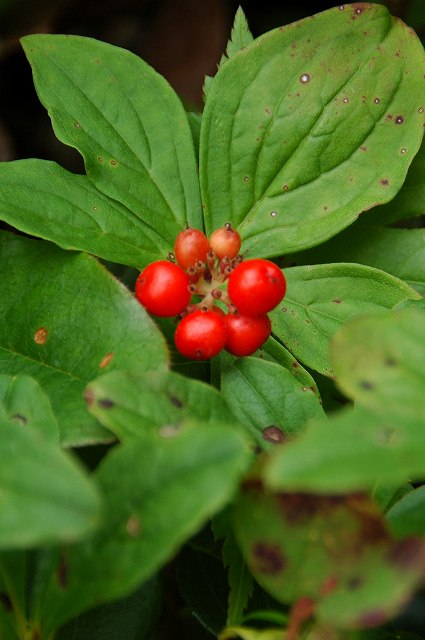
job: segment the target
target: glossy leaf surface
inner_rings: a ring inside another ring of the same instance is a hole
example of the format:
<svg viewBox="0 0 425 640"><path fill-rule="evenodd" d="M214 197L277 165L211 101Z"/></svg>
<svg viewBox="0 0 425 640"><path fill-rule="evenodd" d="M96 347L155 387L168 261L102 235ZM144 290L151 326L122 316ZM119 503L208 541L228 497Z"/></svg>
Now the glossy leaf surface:
<svg viewBox="0 0 425 640"><path fill-rule="evenodd" d="M222 66L210 87L202 122L200 153L202 198L205 205L206 228L210 231L228 220L237 228L250 255L274 256L319 244L353 222L361 211L391 199L401 187L409 166L422 141L425 103L423 84L425 58L422 46L414 33L399 20L394 20L383 5L355 3L340 6L267 33L236 54Z"/></svg>
<svg viewBox="0 0 425 640"><path fill-rule="evenodd" d="M48 243L28 239L3 232L0 236L0 305L4 314L0 329L0 372L15 375L19 373L33 376L47 395L60 426L62 443L66 445L88 443L111 439L111 434L107 432L88 414L82 395L87 382L106 369L123 368L135 371L166 368L167 354L163 338L153 323L129 291L121 285L95 260L87 255L65 252Z"/></svg>

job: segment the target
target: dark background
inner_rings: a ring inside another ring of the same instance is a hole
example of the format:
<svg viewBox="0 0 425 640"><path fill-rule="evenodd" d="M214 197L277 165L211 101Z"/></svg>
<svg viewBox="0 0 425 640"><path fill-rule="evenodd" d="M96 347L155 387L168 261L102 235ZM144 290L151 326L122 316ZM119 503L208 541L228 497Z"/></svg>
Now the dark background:
<svg viewBox="0 0 425 640"><path fill-rule="evenodd" d="M34 89L29 65L20 47L19 38L26 34L39 32L75 34L93 37L129 49L143 58L168 79L187 107L196 110L202 110L202 85L205 74L213 75L230 33L234 14L239 4L244 8L254 37L271 29L334 6L336 2L273 2L265 0L125 0L0 0L0 160L10 160L29 157L36 157L55 160L71 171L83 171L81 159L77 152L55 140L47 114L39 103ZM425 0L387 0L385 3L393 14L404 19L424 39L425 33Z"/></svg>

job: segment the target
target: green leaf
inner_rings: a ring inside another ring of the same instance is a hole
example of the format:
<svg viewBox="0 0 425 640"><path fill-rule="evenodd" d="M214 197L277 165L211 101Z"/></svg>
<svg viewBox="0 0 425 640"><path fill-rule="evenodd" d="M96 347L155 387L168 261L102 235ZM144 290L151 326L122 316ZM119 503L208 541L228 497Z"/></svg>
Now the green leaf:
<svg viewBox="0 0 425 640"><path fill-rule="evenodd" d="M368 497L358 494L343 496L313 496L306 494L271 493L262 489L260 481L246 483L236 505L235 518L236 535L248 565L257 581L276 598L284 603L295 603L302 598L309 598L315 606L314 611L317 622L332 628L349 629L381 624L393 617L405 606L406 601L420 584L424 576L425 544L421 539L411 538L396 542L392 541L378 512Z"/></svg>
<svg viewBox="0 0 425 640"><path fill-rule="evenodd" d="M413 424L394 419L389 412L386 416L379 417L357 406L354 410L350 408L334 414L329 420L316 420L296 439L275 451L266 468L265 475L267 486L286 491L304 491L321 494L329 492L336 494L352 491L371 490L377 480L394 485L410 480L425 479L425 450L424 423Z"/></svg>
<svg viewBox="0 0 425 640"><path fill-rule="evenodd" d="M354 3L338 7L270 32L260 37L222 66L210 87L201 129L200 176L206 226L208 232L228 221L237 228L250 255L274 256L319 244L353 222L361 211L393 198L403 183L409 166L422 141L425 100L422 83L425 67L425 55L420 41L404 23L391 17L383 5Z"/></svg>
<svg viewBox="0 0 425 640"><path fill-rule="evenodd" d="M413 535L425 536L425 486L420 486L406 494L391 507L386 515L388 523L393 534L400 538Z"/></svg>
<svg viewBox="0 0 425 640"><path fill-rule="evenodd" d="M376 225L391 224L403 219L410 218L421 215L425 213L425 137L422 144L411 165L407 174L406 180L394 199L383 205L374 209L363 218L364 223Z"/></svg>
<svg viewBox="0 0 425 640"><path fill-rule="evenodd" d="M329 340L344 323L353 318L373 312L386 311L405 299L417 299L421 296L402 281L380 270L358 264L349 264L342 263L295 267L286 270L287 292L283 302L271 314L273 325L273 332L300 361L312 369L329 377L334 375L328 355Z"/></svg>
<svg viewBox="0 0 425 640"><path fill-rule="evenodd" d="M94 187L86 176L74 175L68 172L55 163L36 159L30 159L0 164L0 218L26 233L52 241L63 248L83 250L111 261L141 268L147 263L167 255L169 248L160 235L124 206L104 195Z"/></svg>
<svg viewBox="0 0 425 640"><path fill-rule="evenodd" d="M46 635L77 614L97 604L122 597L149 578L174 555L179 547L232 498L240 478L252 457L241 435L228 424L211 424L207 427L195 420L170 437L147 433L112 449L96 470L95 477L104 497L104 525L91 540L64 550L59 562L64 578L61 585L54 574L44 595L41 616L45 623Z"/></svg>
<svg viewBox="0 0 425 640"><path fill-rule="evenodd" d="M246 17L242 8L239 6L235 14L230 40L227 42L226 53L227 58L230 58L239 51L247 46L253 41L253 37L250 31Z"/></svg>
<svg viewBox="0 0 425 640"><path fill-rule="evenodd" d="M244 626L232 626L225 629L219 636L218 640L229 640L233 639L250 640L284 640L285 636L283 630L280 628L261 629L251 628Z"/></svg>
<svg viewBox="0 0 425 640"><path fill-rule="evenodd" d="M357 223L320 246L301 253L294 256L296 263L301 265L317 263L344 262L359 263L380 269L403 280L421 294L425 295L425 229L398 229L379 227L366 227L361 223Z"/></svg>
<svg viewBox="0 0 425 640"><path fill-rule="evenodd" d="M56 136L62 141L80 151L84 158L87 176L101 192L123 204L132 212L135 220L140 219L152 229L159 230L164 247L172 248L175 236L187 224L201 227L201 210L195 153L188 121L183 106L167 82L147 64L129 51L89 38L73 36L43 34L26 36L21 42L33 70L34 81L39 97L51 116Z"/></svg>
<svg viewBox="0 0 425 640"><path fill-rule="evenodd" d="M11 376L0 374L0 414L1 418L5 418L15 425L17 424L35 430L54 443L59 441L59 430L57 422L52 412L51 406L47 397L43 392L39 384L33 378L23 375Z"/></svg>
<svg viewBox="0 0 425 640"><path fill-rule="evenodd" d="M2 445L0 449L0 484L2 496L0 508L0 547L9 549L53 543L74 541L88 534L98 522L99 499L94 487L69 455L61 450L58 445L50 442L35 430L15 424L0 418L0 434Z"/></svg>
<svg viewBox="0 0 425 640"><path fill-rule="evenodd" d="M235 419L221 394L211 386L196 380L185 377L174 372L151 372L144 375L134 375L128 372L116 371L105 375L91 382L86 389L85 395L89 410L99 421L122 440L137 438L147 433L158 432L165 436L174 434L187 421L195 418L207 426L218 421L234 425Z"/></svg>
<svg viewBox="0 0 425 640"><path fill-rule="evenodd" d="M34 377L48 397L55 415L60 425L62 444L67 445L82 444L108 440L113 437L88 414L82 395L87 382L96 377L105 369L123 368L139 372L166 367L167 353L163 338L141 306L125 288L94 259L87 255L65 252L48 243L36 241L2 232L0 236L0 302L3 318L0 329L0 372L12 375L23 374Z"/></svg>
<svg viewBox="0 0 425 640"><path fill-rule="evenodd" d="M283 345L271 336L261 348L262 357L268 358L285 368L293 374L295 380L303 387L315 387L315 380L308 372Z"/></svg>
<svg viewBox="0 0 425 640"><path fill-rule="evenodd" d="M159 615L161 611L163 595L159 578L156 577L145 583L128 597L109 604L97 607L74 620L56 634L57 640L103 640L149 640L157 623Z"/></svg>
<svg viewBox="0 0 425 640"><path fill-rule="evenodd" d="M405 308L381 315L361 318L347 325L334 339L331 345L331 353L339 386L346 395L383 418L398 422L402 425L409 425L412 429L425 428L425 313L414 308Z"/></svg>
<svg viewBox="0 0 425 640"><path fill-rule="evenodd" d="M222 392L229 406L240 422L251 427L250 431L261 445L266 448L270 447L303 428L310 418L324 415L318 398L315 394L317 387L305 387L298 383L290 371L277 364L256 358L241 358L224 368L222 372L221 385Z"/></svg>

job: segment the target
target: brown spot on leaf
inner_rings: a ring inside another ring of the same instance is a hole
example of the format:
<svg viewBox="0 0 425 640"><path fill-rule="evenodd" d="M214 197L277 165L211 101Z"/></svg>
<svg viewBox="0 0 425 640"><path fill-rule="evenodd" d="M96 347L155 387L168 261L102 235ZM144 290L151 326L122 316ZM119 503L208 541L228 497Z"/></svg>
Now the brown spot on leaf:
<svg viewBox="0 0 425 640"><path fill-rule="evenodd" d="M280 428L275 425L271 425L264 428L262 432L263 437L265 440L274 444L278 444L286 441L286 436Z"/></svg>
<svg viewBox="0 0 425 640"><path fill-rule="evenodd" d="M100 369L101 368L104 368L108 366L112 360L114 356L113 352L110 352L104 356L99 364Z"/></svg>
<svg viewBox="0 0 425 640"><path fill-rule="evenodd" d="M34 336L34 340L36 344L43 345L46 343L48 335L48 331L45 327L41 327L35 332Z"/></svg>
<svg viewBox="0 0 425 640"><path fill-rule="evenodd" d="M300 366L300 365L297 361L293 361L292 363L292 367L295 368L299 368Z"/></svg>
<svg viewBox="0 0 425 640"><path fill-rule="evenodd" d="M94 403L95 399L95 395L92 389L88 388L84 391L84 399L89 407L91 407Z"/></svg>
<svg viewBox="0 0 425 640"><path fill-rule="evenodd" d="M134 515L133 515L128 518L128 519L126 523L126 531L129 536L135 538L139 537L141 528L140 521L138 517Z"/></svg>
<svg viewBox="0 0 425 640"><path fill-rule="evenodd" d="M416 570L422 574L425 570L425 544L424 540L416 537L410 537L396 542L389 551L388 558L391 563L402 570Z"/></svg>
<svg viewBox="0 0 425 640"><path fill-rule="evenodd" d="M68 584L68 574L69 568L67 563L63 554L61 554L59 559L59 563L56 570L56 578L58 583L61 588L66 589Z"/></svg>
<svg viewBox="0 0 425 640"><path fill-rule="evenodd" d="M373 383L367 380L361 380L359 383L359 385L362 389L367 390L373 390L375 387Z"/></svg>
<svg viewBox="0 0 425 640"><path fill-rule="evenodd" d="M395 124L400 124L404 123L404 117L402 115L398 115L395 119Z"/></svg>
<svg viewBox="0 0 425 640"><path fill-rule="evenodd" d="M183 404L179 398L174 395L170 393L168 393L168 396L171 403L177 408L182 408L183 406Z"/></svg>
<svg viewBox="0 0 425 640"><path fill-rule="evenodd" d="M388 179L384 178L380 180L380 184L384 186L388 186L389 184L389 183Z"/></svg>
<svg viewBox="0 0 425 640"><path fill-rule="evenodd" d="M257 570L261 573L269 575L275 575L281 572L285 567L286 563L279 546L263 542L258 542L253 549L253 557Z"/></svg>
<svg viewBox="0 0 425 640"><path fill-rule="evenodd" d="M333 299L332 302L336 304L341 304L342 302L343 301L339 298L335 298L337 299Z"/></svg>
<svg viewBox="0 0 425 640"><path fill-rule="evenodd" d="M116 405L115 404L111 399L103 398L98 400L98 404L101 408L108 409L112 408Z"/></svg>
<svg viewBox="0 0 425 640"><path fill-rule="evenodd" d="M0 605L6 610L4 611L11 612L13 609L13 604L10 598L7 593L0 593Z"/></svg>

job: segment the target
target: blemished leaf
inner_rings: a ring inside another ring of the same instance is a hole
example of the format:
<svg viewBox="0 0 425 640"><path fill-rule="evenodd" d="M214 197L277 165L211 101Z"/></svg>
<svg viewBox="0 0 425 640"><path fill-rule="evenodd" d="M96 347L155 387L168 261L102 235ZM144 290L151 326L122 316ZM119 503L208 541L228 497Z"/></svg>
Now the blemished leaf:
<svg viewBox="0 0 425 640"><path fill-rule="evenodd" d="M399 500L392 505L386 515L387 521L393 534L400 538L413 535L425 536L425 486L420 486L407 493Z"/></svg>
<svg viewBox="0 0 425 640"><path fill-rule="evenodd" d="M425 137L418 152L414 158L408 171L406 179L397 195L387 203L381 206L374 208L371 212L364 216L363 220L366 224L379 225L389 225L398 221L421 215L425 213Z"/></svg>
<svg viewBox="0 0 425 640"><path fill-rule="evenodd" d="M24 374L35 378L47 396L60 427L62 444L67 445L85 444L113 439L112 434L101 427L87 411L82 392L89 381L104 371L119 368L140 372L152 369L166 368L168 355L163 337L142 307L126 289L101 265L93 258L85 254L65 252L46 242L31 240L2 231L0 235L0 304L3 320L0 327L0 372L11 375Z"/></svg>
<svg viewBox="0 0 425 640"><path fill-rule="evenodd" d="M0 374L0 416L7 419L12 423L36 430L49 440L53 442L59 442L59 428L47 397L35 379L25 375L9 376L4 374Z"/></svg>
<svg viewBox="0 0 425 640"><path fill-rule="evenodd" d="M314 496L303 493L272 493L262 488L261 483L253 478L252 483L246 483L235 507L235 532L245 558L254 576L261 586L281 602L291 604L302 598L312 599L315 618L318 623L341 629L359 628L382 624L399 613L425 576L425 542L419 538L408 538L401 541L392 541L381 515L369 498L361 494Z"/></svg>
<svg viewBox="0 0 425 640"><path fill-rule="evenodd" d="M223 397L215 388L200 381L188 378L174 372L152 372L141 375L136 375L123 371L115 371L96 379L88 385L85 395L89 411L105 426L123 441L141 436L148 432L158 432L164 435L174 433L188 420L196 418L206 426L217 421L235 424L235 419Z"/></svg>
<svg viewBox="0 0 425 640"><path fill-rule="evenodd" d="M0 218L17 228L27 233L53 242L65 249L82 250L114 262L141 268L147 263L166 256L169 249L157 232L118 202L106 196L96 189L86 176L74 175L52 162L34 159L0 163Z"/></svg>
<svg viewBox="0 0 425 640"><path fill-rule="evenodd" d="M334 375L328 353L329 341L340 327L348 320L371 313L390 309L403 300L421 298L420 294L400 280L380 270L360 264L339 263L296 267L285 270L287 282L287 293L281 304L270 314L273 322L273 332L301 363L329 377Z"/></svg>
<svg viewBox="0 0 425 640"><path fill-rule="evenodd" d="M338 384L344 393L361 405L383 418L411 426L412 430L419 428L425 429L425 312L412 308L405 308L381 315L360 318L344 327L332 341L330 349ZM397 437L395 433L393 445L397 445ZM425 434L422 443L425 445Z"/></svg>
<svg viewBox="0 0 425 640"><path fill-rule="evenodd" d="M208 232L228 221L239 231L249 255L272 256L289 253L319 244L353 222L362 211L393 198L403 183L409 166L422 141L425 103L422 85L425 68L425 55L419 39L402 21L393 19L383 5L354 3L340 6L265 34L223 64L210 87L202 122L200 150L200 177L206 227Z"/></svg>
<svg viewBox="0 0 425 640"><path fill-rule="evenodd" d="M240 422L250 427L250 431L256 438L257 442L265 448L269 448L278 443L302 429L310 418L324 415L317 393L317 387L305 387L296 381L291 371L275 363L251 357L238 359L223 369L221 379L221 390L228 404Z"/></svg>
<svg viewBox="0 0 425 640"><path fill-rule="evenodd" d="M311 249L294 256L297 265L302 265L319 263L344 262L359 263L380 269L404 281L423 295L425 294L425 229L420 228L408 229L377 227L367 226L357 223L320 246Z"/></svg>
<svg viewBox="0 0 425 640"><path fill-rule="evenodd" d="M315 380L308 372L283 345L271 336L262 347L262 356L282 366L292 373L295 380L303 387L315 387Z"/></svg>
<svg viewBox="0 0 425 640"><path fill-rule="evenodd" d="M393 484L402 483L408 480L425 480L425 451L424 422L415 423L394 419L389 412L386 416L377 416L359 407L333 414L329 420L313 420L304 433L275 452L265 470L266 483L270 487L287 491L304 491L320 494L330 492L337 494L350 491L371 490L377 481Z"/></svg>
<svg viewBox="0 0 425 640"><path fill-rule="evenodd" d="M0 547L8 549L28 547L39 545L73 541L85 536L99 523L99 497L96 489L70 455L59 448L59 444L52 443L31 427L14 424L0 417L0 485L2 496L0 508Z"/></svg>
<svg viewBox="0 0 425 640"><path fill-rule="evenodd" d="M133 213L133 219L143 221L148 236L161 240L167 251L172 250L175 236L187 224L197 227L202 226L201 210L195 153L188 121L182 104L166 80L141 59L129 51L87 37L43 34L24 36L21 42L32 68L35 86L41 101L48 111L57 137L63 142L77 149L84 158L87 175L91 182L103 193L122 204ZM137 246L137 233L134 228L134 239Z"/></svg>
<svg viewBox="0 0 425 640"><path fill-rule="evenodd" d="M64 622L94 605L123 597L159 570L163 564L171 559L181 545L233 497L240 479L251 459L251 453L241 435L228 424L211 424L206 427L199 421L194 421L172 435L146 433L111 450L95 472L95 478L104 498L103 527L88 541L64 550L60 562L66 577L66 589L53 576L44 594L41 607L47 635Z"/></svg>

